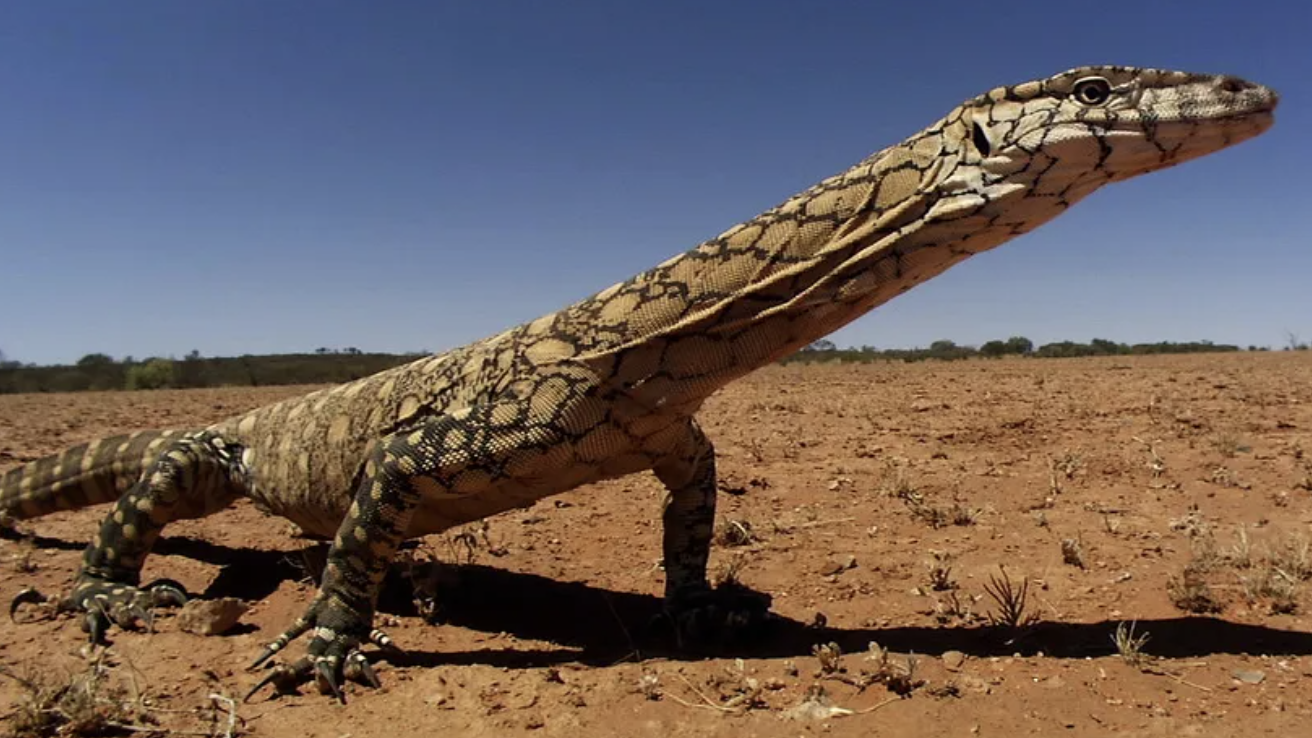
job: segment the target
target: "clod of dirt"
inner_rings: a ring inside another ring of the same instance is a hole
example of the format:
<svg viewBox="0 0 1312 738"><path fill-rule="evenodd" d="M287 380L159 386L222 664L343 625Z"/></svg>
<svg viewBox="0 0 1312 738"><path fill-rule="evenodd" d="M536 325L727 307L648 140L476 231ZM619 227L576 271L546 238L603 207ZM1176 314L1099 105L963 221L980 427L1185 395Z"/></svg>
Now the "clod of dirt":
<svg viewBox="0 0 1312 738"><path fill-rule="evenodd" d="M200 635L215 635L224 633L236 625L240 618L249 608L245 603L235 598L223 598L212 600L191 600L182 609L179 616L179 624L183 631Z"/></svg>
<svg viewBox="0 0 1312 738"><path fill-rule="evenodd" d="M965 661L966 657L964 653L956 650L950 650L944 652L941 657L945 668L950 671L955 672L961 669Z"/></svg>

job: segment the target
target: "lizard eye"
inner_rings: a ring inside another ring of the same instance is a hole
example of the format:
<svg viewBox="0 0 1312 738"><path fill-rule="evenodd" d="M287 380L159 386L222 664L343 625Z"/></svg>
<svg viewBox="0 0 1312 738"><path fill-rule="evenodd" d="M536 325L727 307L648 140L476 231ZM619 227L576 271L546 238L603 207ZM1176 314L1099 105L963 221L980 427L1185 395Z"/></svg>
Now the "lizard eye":
<svg viewBox="0 0 1312 738"><path fill-rule="evenodd" d="M1101 105L1109 99L1111 92L1111 84L1103 77L1088 77L1079 80L1074 84L1073 95L1076 100L1085 106L1094 107Z"/></svg>

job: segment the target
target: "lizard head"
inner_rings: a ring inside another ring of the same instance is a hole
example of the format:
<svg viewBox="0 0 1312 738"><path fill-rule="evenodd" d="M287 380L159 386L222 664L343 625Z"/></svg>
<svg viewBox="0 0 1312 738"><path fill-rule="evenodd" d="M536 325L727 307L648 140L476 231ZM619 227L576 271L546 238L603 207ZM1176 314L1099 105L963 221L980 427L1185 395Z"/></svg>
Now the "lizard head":
<svg viewBox="0 0 1312 738"><path fill-rule="evenodd" d="M1003 210L1032 214L1015 222L1016 232L1027 231L1105 184L1173 166L1252 138L1271 127L1278 96L1269 88L1234 77L1126 67L1094 66L1073 69L1045 79L997 88L964 103L911 144L937 144L940 161L926 184L939 196L935 216L945 219L968 212L978 215Z"/></svg>

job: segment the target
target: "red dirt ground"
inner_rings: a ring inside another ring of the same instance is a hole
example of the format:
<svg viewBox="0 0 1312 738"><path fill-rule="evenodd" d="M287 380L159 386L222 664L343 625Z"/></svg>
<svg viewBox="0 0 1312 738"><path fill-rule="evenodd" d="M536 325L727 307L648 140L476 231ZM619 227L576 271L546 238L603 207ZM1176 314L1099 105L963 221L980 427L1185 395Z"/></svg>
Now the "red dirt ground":
<svg viewBox="0 0 1312 738"><path fill-rule="evenodd" d="M1312 406L1312 354L1268 354L771 367L711 398L701 417L718 448L723 490L719 521L750 538L744 545L717 544L711 566L772 597L780 622L762 639L716 659L679 654L647 626L659 606L659 486L649 474L592 486L492 519L486 529L426 538L415 555L460 565L443 568L440 625L425 624L400 584L388 593L381 621L409 655L379 663L382 690L350 686L344 707L314 691L236 704L244 732L258 736L487 735L1102 735L1205 736L1301 734L1312 714ZM240 696L259 678L243 667L308 604L314 589L292 564L310 543L244 502L207 520L171 525L144 577L172 577L203 598L233 596L252 603L234 634L204 637L183 632L171 611L161 611L153 633L113 631L108 681L137 690L139 708L166 728L220 733L208 694ZM96 436L138 428L195 426L307 389L271 388L0 397L0 470ZM104 510L86 510L19 524L29 538L0 540L0 602L29 585L62 593ZM74 618L3 625L0 662L10 673L84 671L83 636ZM1028 610L1039 622L1019 630L988 624L1000 609L984 588L1002 563L1014 581L1029 580ZM1149 639L1140 665L1126 664L1111 642L1117 623L1132 620ZM14 729L25 694L16 681L0 678L0 723ZM1186 584L1202 584L1221 612L1194 615L1175 606ZM794 708L816 691L855 714L805 719ZM950 559L949 589L935 591L929 578L935 555ZM844 654L829 674L811 649L829 642ZM890 690L887 675L917 686L903 699ZM882 675L869 643L892 652Z"/></svg>

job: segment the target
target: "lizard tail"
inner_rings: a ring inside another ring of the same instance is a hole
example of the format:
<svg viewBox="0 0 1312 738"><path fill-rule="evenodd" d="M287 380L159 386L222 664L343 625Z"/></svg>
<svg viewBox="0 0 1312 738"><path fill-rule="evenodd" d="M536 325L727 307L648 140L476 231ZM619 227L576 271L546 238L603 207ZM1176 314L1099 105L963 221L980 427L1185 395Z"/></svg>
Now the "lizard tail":
<svg viewBox="0 0 1312 738"><path fill-rule="evenodd" d="M63 452L37 460L7 471L0 478L0 515L16 519L36 518L59 511L77 509L116 500L138 480L142 472L154 459L166 443L190 431L176 430L150 430L98 439L71 447Z"/></svg>

